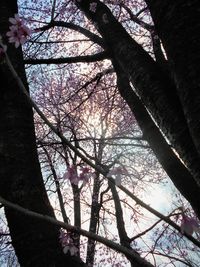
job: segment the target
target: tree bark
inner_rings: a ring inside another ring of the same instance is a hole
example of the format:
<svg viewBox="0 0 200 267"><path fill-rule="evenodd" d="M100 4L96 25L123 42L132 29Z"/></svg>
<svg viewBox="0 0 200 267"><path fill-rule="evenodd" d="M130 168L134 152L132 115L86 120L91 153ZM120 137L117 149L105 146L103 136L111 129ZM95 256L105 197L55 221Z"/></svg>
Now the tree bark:
<svg viewBox="0 0 200 267"><path fill-rule="evenodd" d="M132 89L130 85L129 81L126 75L120 67L120 66L115 63L114 64L117 76L117 83L119 91L121 95L125 100L129 106L135 117L143 133L143 137L149 144L152 150L155 154L158 160L164 169L167 174L183 196L188 200L195 211L200 218L200 207L199 203L200 199L200 190L196 182L191 174L175 154L160 132L158 128L147 111L139 98Z"/></svg>
<svg viewBox="0 0 200 267"><path fill-rule="evenodd" d="M98 4L95 12L90 11L89 6L92 1L87 1L83 0L79 3L77 0L77 4L81 10L83 10L87 17L93 21L101 34L109 52L111 57L116 60L123 70L128 76L136 91L145 106L151 114L158 125L189 169L198 183L200 183L200 159L190 134L179 99L176 92L176 88L174 82L169 77L141 46L135 41L131 37L119 22L115 18L107 7L103 3L98 0L94 1ZM107 20L106 23L103 19L106 15Z"/></svg>
<svg viewBox="0 0 200 267"><path fill-rule="evenodd" d="M77 5L86 15L90 19L94 22L102 36L112 59L118 64L127 77L132 83L135 88L130 88L128 80L125 87L121 86L120 92L130 107L132 111L142 110L142 113L137 112L137 117L140 118L140 124L145 131L145 135L153 150L166 171L176 186L191 204L198 214L200 210L199 203L199 190L198 185L200 181L200 161L198 153L190 134L178 95L176 89L176 84L160 67L143 49L142 47L133 40L119 22L114 17L109 9L101 2L96 0L97 6L96 11L92 12L89 8L91 1L81 0L83 1L77 1ZM159 127L179 154L190 171L188 171L179 159L173 153L167 143L160 134L154 123L150 123L150 127L144 125L144 122L149 122L153 119L148 120L148 112L143 112L147 109L150 112ZM195 193L196 200L191 194ZM136 108L132 103L137 103ZM143 119L141 114L145 115Z"/></svg>
<svg viewBox="0 0 200 267"><path fill-rule="evenodd" d="M4 198L25 208L44 214L55 217L53 210L51 206L44 186L37 153L32 109L25 96L20 90L5 63L1 61L0 72L1 81L0 100L0 195ZM64 255L59 240L59 228L48 223L39 221L36 219L30 218L8 208L4 208L9 227L13 246L21 266L58 266L75 266L79 267L83 265L79 259L73 258L69 255ZM2 0L0 11L0 32L4 40L6 39L5 35L9 27L9 17L13 17L17 10L17 1L11 0ZM8 45L8 54L13 64L19 75L27 85L21 48L15 49L13 45Z"/></svg>
<svg viewBox="0 0 200 267"><path fill-rule="evenodd" d="M189 129L194 142L200 155L200 139L199 135L200 129L200 120L199 116L200 108L200 93L199 95L200 87L200 54L199 49L200 37L199 33L200 27L200 2L197 0L188 1L180 0L171 2L170 0L165 1L151 0L146 0L147 3L150 10L158 33L161 39L167 55L173 74L173 78L176 85L177 92L181 102L183 111L186 118Z"/></svg>

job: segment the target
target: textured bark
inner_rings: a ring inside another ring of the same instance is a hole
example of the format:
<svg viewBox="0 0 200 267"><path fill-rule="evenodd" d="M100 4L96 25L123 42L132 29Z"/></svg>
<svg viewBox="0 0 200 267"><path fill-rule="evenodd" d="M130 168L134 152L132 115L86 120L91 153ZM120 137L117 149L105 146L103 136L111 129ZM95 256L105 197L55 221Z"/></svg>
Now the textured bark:
<svg viewBox="0 0 200 267"><path fill-rule="evenodd" d="M36 149L34 128L32 108L28 103L24 94L21 92L6 65L3 62L0 67L1 86L0 93L0 189L0 195L6 199L21 206L34 211L54 217L54 212L49 202L43 182ZM60 266L83 266L79 259L73 258L68 255L64 255L59 241L59 228L50 224L27 217L9 208L5 208L5 212L9 227L13 245L20 264L22 266ZM8 18L13 17L17 10L17 6L16 1L10 0L2 0L0 11L0 31L4 38L6 30L8 32ZM13 64L19 75L26 85L25 73L23 63L22 52L20 48L15 49L13 45L9 45L8 52Z"/></svg>
<svg viewBox="0 0 200 267"><path fill-rule="evenodd" d="M119 22L114 17L108 8L104 4L97 0L95 1L97 3L97 8L95 13L89 10L89 4L93 1L87 1L83 0L77 4L85 13L87 17L91 19L97 26L103 38L111 57L115 59L125 72L130 79L135 89L146 107L150 112L165 135L169 140L184 161L198 183L200 180L200 161L199 156L191 138L179 99L176 93L176 89L175 85L169 77L151 57L144 51L142 47L133 40ZM103 19L107 15L107 22L105 23Z"/></svg>
<svg viewBox="0 0 200 267"><path fill-rule="evenodd" d="M174 79L179 97L181 101L183 110L194 142L200 155L200 139L199 135L200 129L200 120L199 116L200 110L200 93L199 95L200 87L200 54L199 49L200 37L199 33L200 29L200 2L196 0L189 1L179 0L173 2L169 0L165 1L151 0L146 0L155 23L156 28L164 46L170 65L174 75Z"/></svg>
<svg viewBox="0 0 200 267"><path fill-rule="evenodd" d="M130 85L129 81L126 75L119 66L114 63L115 68L117 75L117 82L119 91L121 95L126 101L134 115L143 133L143 136L149 144L151 148L155 154L158 160L174 184L178 189L183 196L188 200L200 218L200 190L196 182L191 174L174 153L155 124L150 116L139 98L132 89Z"/></svg>
<svg viewBox="0 0 200 267"><path fill-rule="evenodd" d="M151 32L151 37L153 50L156 62L165 73L169 75L168 62L167 60L166 60L161 47L161 43L159 38L157 34L154 29L154 31Z"/></svg>

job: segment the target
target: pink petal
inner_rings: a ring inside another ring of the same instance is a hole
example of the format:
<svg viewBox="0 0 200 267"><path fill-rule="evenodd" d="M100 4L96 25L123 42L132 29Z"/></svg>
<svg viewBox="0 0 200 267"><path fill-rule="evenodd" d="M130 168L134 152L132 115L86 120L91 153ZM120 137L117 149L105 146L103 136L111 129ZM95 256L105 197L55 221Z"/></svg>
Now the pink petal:
<svg viewBox="0 0 200 267"><path fill-rule="evenodd" d="M16 19L12 18L9 18L9 22L15 25L16 23L17 25L17 23Z"/></svg>

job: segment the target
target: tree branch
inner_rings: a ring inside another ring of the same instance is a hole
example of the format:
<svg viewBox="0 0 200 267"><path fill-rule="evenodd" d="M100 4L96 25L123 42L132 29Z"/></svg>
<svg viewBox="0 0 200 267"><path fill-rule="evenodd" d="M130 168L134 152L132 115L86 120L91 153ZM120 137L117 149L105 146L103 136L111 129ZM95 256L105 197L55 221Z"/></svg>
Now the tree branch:
<svg viewBox="0 0 200 267"><path fill-rule="evenodd" d="M33 217L37 219L42 220L61 227L69 231L71 231L82 235L95 240L125 255L130 258L141 266L146 267L153 267L153 265L148 262L144 259L139 256L138 254L133 251L122 246L112 241L93 233L89 232L78 227L73 226L60 221L55 219L52 217L45 215L40 214L24 208L20 206L6 200L0 196L0 201L3 205L7 207L15 210L28 216Z"/></svg>
<svg viewBox="0 0 200 267"><path fill-rule="evenodd" d="M95 1L81 0L83 1L76 1L76 5L83 11L87 18L93 21L97 27L105 42L106 43L112 58L121 66L122 70L126 73L134 87L134 88L146 107L149 111L163 132L167 137L193 175L197 182L200 183L200 158L195 147L188 128L179 99L176 93L176 87L174 81L170 78L150 56L127 32L114 16L108 7L98 0L95 0L97 7L94 13L90 9L90 4ZM103 19L106 15L107 20Z"/></svg>
<svg viewBox="0 0 200 267"><path fill-rule="evenodd" d="M42 119L57 136L62 140L63 144L67 146L79 157L87 164L93 168L98 172L101 174L114 184L115 184L115 180L112 178L107 176L109 169L98 165L97 165L92 162L86 157L74 146L71 143L45 116L43 113L36 104L31 98L24 85L22 81L16 72L6 52L5 55L5 59L8 66L14 79L15 79L19 87L26 96L29 103L36 111L38 114ZM181 230L179 226L168 218L169 217L165 216L154 209L152 208L130 192L130 191L121 185L120 184L119 188L137 203L153 214L159 218L163 220L174 228L179 232L181 233ZM199 247L200 247L200 242L194 238L192 236L185 233L184 235L192 242ZM3 205L6 202L2 202Z"/></svg>
<svg viewBox="0 0 200 267"><path fill-rule="evenodd" d="M36 65L39 64L61 64L84 62L82 63L94 62L99 61L110 58L107 52L101 52L93 55L79 56L72 57L58 58L40 59L25 59L24 62L26 64Z"/></svg>
<svg viewBox="0 0 200 267"><path fill-rule="evenodd" d="M104 43L102 38L99 36L80 26L73 23L66 22L62 21L55 21L53 20L47 25L36 30L40 30L43 31L48 30L54 27L61 27L71 29L76 31L80 33L89 38L92 42L96 43L102 47L106 48L105 47L105 43Z"/></svg>

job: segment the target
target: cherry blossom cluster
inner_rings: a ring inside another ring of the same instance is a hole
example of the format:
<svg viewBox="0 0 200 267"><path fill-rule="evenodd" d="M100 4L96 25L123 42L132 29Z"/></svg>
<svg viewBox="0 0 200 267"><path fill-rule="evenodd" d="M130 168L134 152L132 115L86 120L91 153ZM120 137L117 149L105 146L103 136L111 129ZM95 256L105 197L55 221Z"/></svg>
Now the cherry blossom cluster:
<svg viewBox="0 0 200 267"><path fill-rule="evenodd" d="M71 256L77 255L78 251L78 249L74 244L74 242L72 238L71 238L69 233L67 232L62 231L64 230L60 230L60 235L59 237L61 244L62 245L64 254L67 254L68 252L72 255Z"/></svg>
<svg viewBox="0 0 200 267"><path fill-rule="evenodd" d="M27 39L30 35L31 34L31 30L26 26L25 25L22 19L21 19L17 13L16 15L15 13L14 18L9 18L9 22L12 24L9 28L9 30L6 35L8 36L9 40L10 43L14 43L16 48L17 48L21 45L25 43Z"/></svg>
<svg viewBox="0 0 200 267"><path fill-rule="evenodd" d="M91 177L91 173L89 168L87 167L82 167L79 173L77 171L77 167L74 165L70 166L69 166L63 177L63 179L69 180L72 184L78 185L80 181L81 182L82 182L84 186L87 182L88 182L90 177Z"/></svg>

